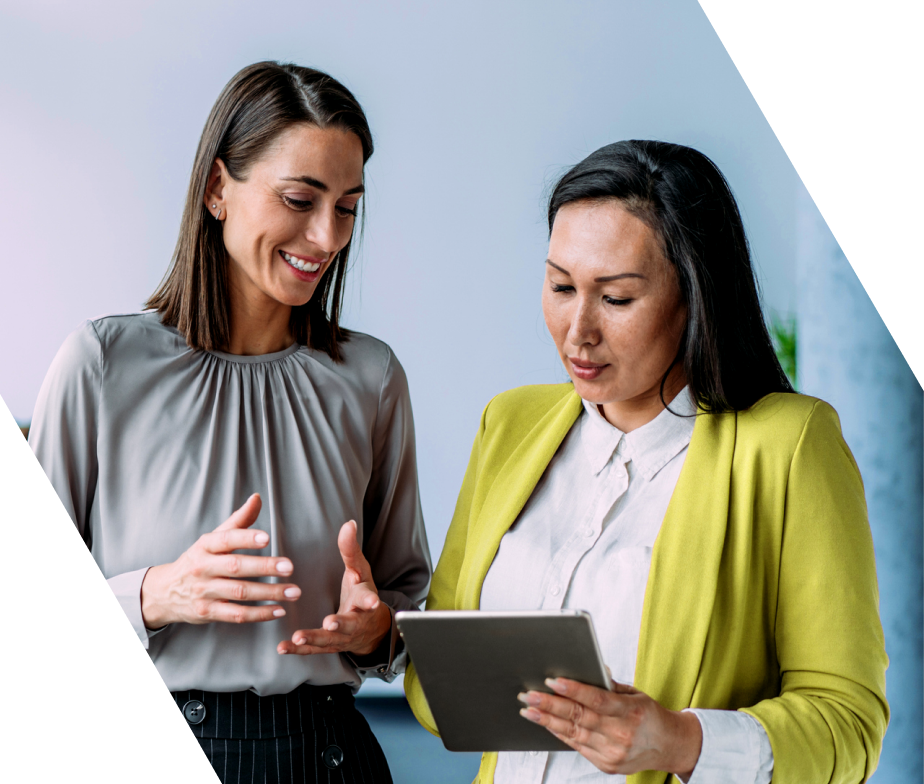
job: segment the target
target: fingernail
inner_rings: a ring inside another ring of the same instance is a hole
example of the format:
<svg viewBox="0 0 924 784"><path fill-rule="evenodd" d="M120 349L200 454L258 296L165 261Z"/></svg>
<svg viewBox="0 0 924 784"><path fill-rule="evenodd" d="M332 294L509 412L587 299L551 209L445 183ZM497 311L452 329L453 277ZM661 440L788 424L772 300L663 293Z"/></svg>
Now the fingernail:
<svg viewBox="0 0 924 784"><path fill-rule="evenodd" d="M561 682L557 679L549 678L545 680L545 684L557 694L565 694L567 691L567 687Z"/></svg>
<svg viewBox="0 0 924 784"><path fill-rule="evenodd" d="M326 625L326 629L329 631L336 631L339 627L339 623L335 621L333 621Z"/></svg>
<svg viewBox="0 0 924 784"><path fill-rule="evenodd" d="M275 610L274 609L273 615L276 617L281 617L285 616L286 612L284 609L280 608Z"/></svg>
<svg viewBox="0 0 924 784"><path fill-rule="evenodd" d="M300 595L300 589L296 587L291 587L284 590L284 595L288 598L298 598Z"/></svg>
<svg viewBox="0 0 924 784"><path fill-rule="evenodd" d="M288 574L292 572L293 568L292 563L286 560L278 562L276 568L278 572L284 574Z"/></svg>
<svg viewBox="0 0 924 784"><path fill-rule="evenodd" d="M532 706L538 706L540 703L540 697L534 693L531 692L527 693L519 693L516 698L527 705Z"/></svg>
<svg viewBox="0 0 924 784"><path fill-rule="evenodd" d="M256 544L261 546L266 545L269 541L269 535L264 532L259 532L255 534L254 540Z"/></svg>
<svg viewBox="0 0 924 784"><path fill-rule="evenodd" d="M520 715L529 720L534 722L538 722L540 716L539 712L532 708L524 708L520 710Z"/></svg>
<svg viewBox="0 0 924 784"><path fill-rule="evenodd" d="M306 638L300 637L296 638L292 641L297 645L304 645L306 642Z"/></svg>

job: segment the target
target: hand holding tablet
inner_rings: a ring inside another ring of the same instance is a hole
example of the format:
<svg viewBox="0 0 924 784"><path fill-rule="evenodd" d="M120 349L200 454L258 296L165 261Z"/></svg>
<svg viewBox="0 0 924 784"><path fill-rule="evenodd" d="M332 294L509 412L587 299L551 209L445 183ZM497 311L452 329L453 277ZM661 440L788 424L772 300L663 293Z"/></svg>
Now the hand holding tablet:
<svg viewBox="0 0 924 784"><path fill-rule="evenodd" d="M546 679L564 678L609 690L611 681L601 656L590 617L586 612L567 610L528 612L439 611L397 613L396 620L446 748L453 751L539 751L570 750L569 746L539 725L525 719L520 712L525 704L517 697L530 691L552 693Z"/></svg>

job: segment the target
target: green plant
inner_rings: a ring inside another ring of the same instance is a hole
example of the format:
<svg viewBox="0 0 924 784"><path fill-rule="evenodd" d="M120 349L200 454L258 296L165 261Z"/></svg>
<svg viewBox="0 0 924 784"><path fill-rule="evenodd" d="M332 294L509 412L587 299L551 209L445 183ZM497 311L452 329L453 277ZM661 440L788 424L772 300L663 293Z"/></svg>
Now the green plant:
<svg viewBox="0 0 924 784"><path fill-rule="evenodd" d="M771 320L770 330L776 354L784 371L795 389L797 387L797 324L794 316L781 317L778 313L773 313Z"/></svg>

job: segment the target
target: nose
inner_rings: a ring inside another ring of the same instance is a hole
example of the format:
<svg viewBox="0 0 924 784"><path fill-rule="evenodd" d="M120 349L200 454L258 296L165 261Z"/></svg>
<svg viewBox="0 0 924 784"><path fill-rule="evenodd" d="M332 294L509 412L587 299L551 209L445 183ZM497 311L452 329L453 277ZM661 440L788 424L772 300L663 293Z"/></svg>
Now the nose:
<svg viewBox="0 0 924 784"><path fill-rule="evenodd" d="M599 327L597 323L596 311L592 304L582 297L578 297L575 302L575 306L572 312L568 333L568 340L575 347L588 344L593 345L599 342Z"/></svg>
<svg viewBox="0 0 924 784"><path fill-rule="evenodd" d="M319 209L311 212L305 238L326 255L332 255L339 251L342 245L338 223L334 208L328 209Z"/></svg>

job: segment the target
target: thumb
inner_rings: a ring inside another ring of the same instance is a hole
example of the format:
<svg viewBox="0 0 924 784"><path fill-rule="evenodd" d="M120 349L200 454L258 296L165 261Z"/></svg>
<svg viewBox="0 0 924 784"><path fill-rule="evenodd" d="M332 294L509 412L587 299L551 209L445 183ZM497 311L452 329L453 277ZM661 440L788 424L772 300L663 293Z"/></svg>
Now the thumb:
<svg viewBox="0 0 924 784"><path fill-rule="evenodd" d="M259 495L255 493L248 498L243 505L234 512L219 526L214 530L242 529L250 527L257 519L262 507L262 502Z"/></svg>
<svg viewBox="0 0 924 784"><path fill-rule="evenodd" d="M345 567L358 573L362 582L370 577L369 567L358 542L358 528L356 522L352 520L342 526L338 536L338 545Z"/></svg>
<svg viewBox="0 0 924 784"><path fill-rule="evenodd" d="M618 694L636 694L641 693L631 685L620 683L614 680L611 680L611 691Z"/></svg>

